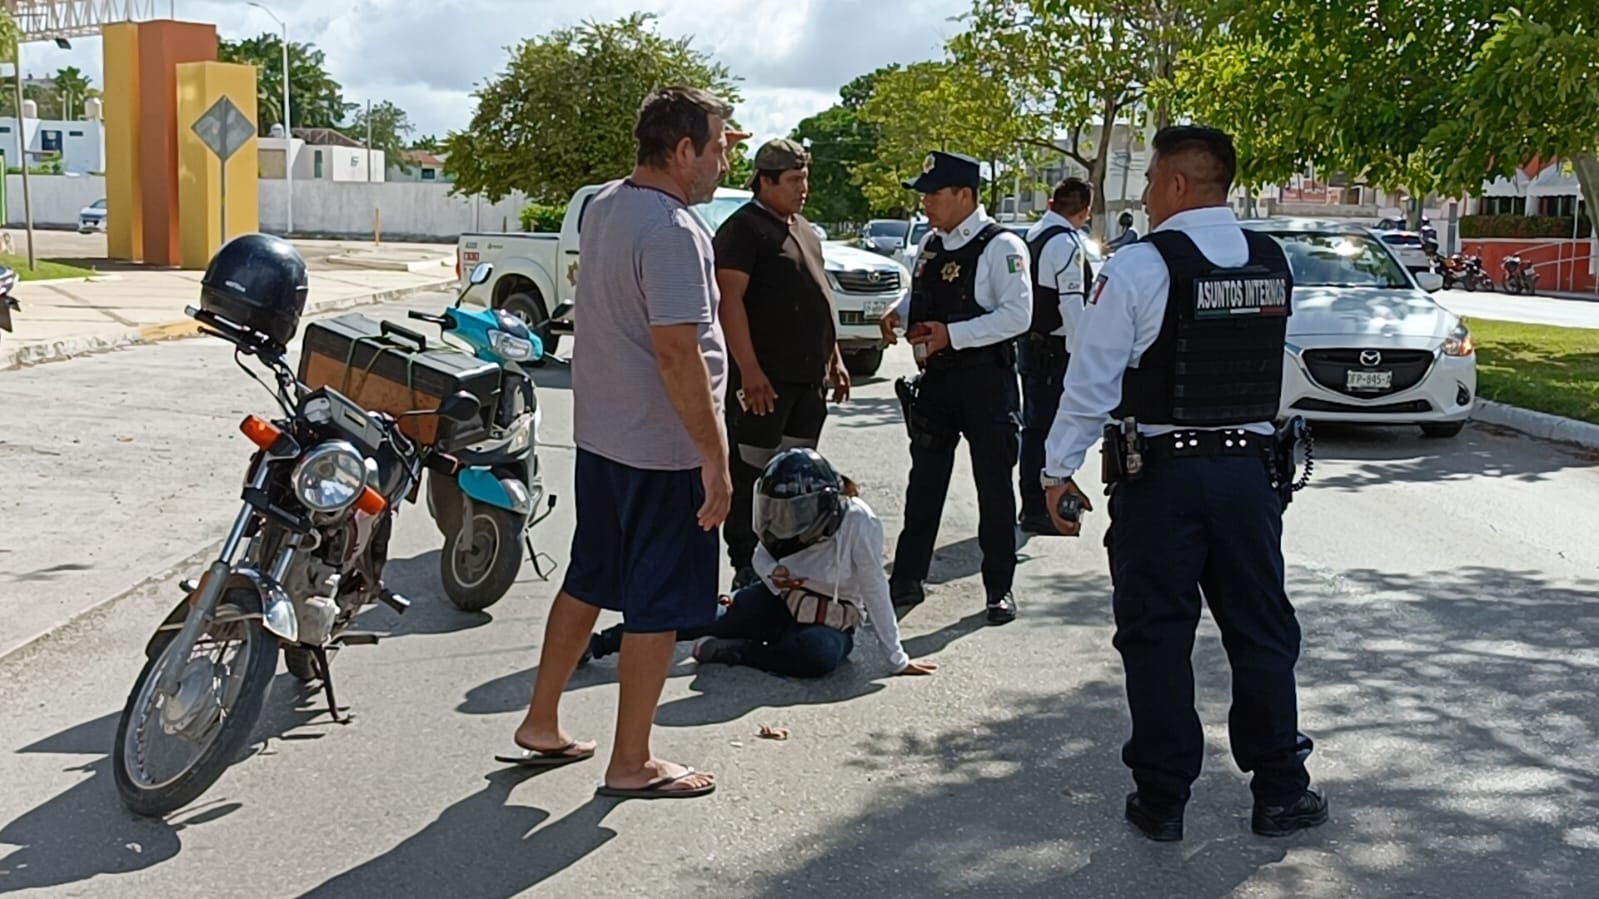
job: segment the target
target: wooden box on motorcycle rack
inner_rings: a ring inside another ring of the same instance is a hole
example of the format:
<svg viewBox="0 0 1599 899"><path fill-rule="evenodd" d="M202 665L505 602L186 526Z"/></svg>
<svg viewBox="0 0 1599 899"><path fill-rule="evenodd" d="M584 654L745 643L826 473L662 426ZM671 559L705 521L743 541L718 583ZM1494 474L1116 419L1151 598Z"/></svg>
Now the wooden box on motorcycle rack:
<svg viewBox="0 0 1599 899"><path fill-rule="evenodd" d="M497 402L501 376L500 366L447 346L394 323L380 322L358 312L308 323L305 327L298 376L311 389L329 385L366 409L398 416L411 410L436 410L444 397L462 389L478 398L483 407L478 421L460 425L431 414L401 418L401 430L412 439L451 452L485 439Z"/></svg>

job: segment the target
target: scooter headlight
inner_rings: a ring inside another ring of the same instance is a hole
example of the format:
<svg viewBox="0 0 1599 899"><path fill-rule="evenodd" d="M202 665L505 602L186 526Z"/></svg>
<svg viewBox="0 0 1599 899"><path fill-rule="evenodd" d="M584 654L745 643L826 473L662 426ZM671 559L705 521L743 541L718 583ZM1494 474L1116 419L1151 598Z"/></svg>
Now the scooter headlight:
<svg viewBox="0 0 1599 899"><path fill-rule="evenodd" d="M533 343L526 339L512 335L500 330L494 330L489 333L491 348L495 354L508 361L527 361L533 358Z"/></svg>
<svg viewBox="0 0 1599 899"><path fill-rule="evenodd" d="M313 511L327 513L340 511L350 506L358 499L366 485L366 468L363 457L349 442L336 440L324 443L311 450L296 465L291 477L295 493L300 502Z"/></svg>

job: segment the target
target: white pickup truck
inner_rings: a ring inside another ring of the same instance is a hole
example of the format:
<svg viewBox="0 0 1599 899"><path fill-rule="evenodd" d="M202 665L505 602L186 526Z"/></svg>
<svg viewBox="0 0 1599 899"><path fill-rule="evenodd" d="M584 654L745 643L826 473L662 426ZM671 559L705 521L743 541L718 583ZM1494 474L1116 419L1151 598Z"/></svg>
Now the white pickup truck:
<svg viewBox="0 0 1599 899"><path fill-rule="evenodd" d="M465 278L476 264L489 261L494 267L492 279L468 291L465 302L503 309L539 327L548 352L553 352L561 334L574 332L577 316L574 300L577 281L582 218L588 203L602 185L580 187L569 202L560 233L471 233L460 235L457 251L457 272L465 288ZM836 242L824 242L824 264L831 289L837 337L846 366L853 376L872 376L881 364L884 346L877 322L902 299L909 286L909 272L895 260ZM713 235L722 222L753 196L749 191L721 188L710 201L690 207Z"/></svg>

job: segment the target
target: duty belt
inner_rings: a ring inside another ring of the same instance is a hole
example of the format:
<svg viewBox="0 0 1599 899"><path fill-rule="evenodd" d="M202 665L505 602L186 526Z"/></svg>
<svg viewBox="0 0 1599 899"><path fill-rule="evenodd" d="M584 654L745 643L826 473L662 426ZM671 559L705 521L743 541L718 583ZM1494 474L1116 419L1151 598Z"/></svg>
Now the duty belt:
<svg viewBox="0 0 1599 899"><path fill-rule="evenodd" d="M1243 456L1267 456L1274 450L1274 437L1241 429L1198 430L1189 429L1144 438L1143 454L1146 460L1224 455Z"/></svg>
<svg viewBox="0 0 1599 899"><path fill-rule="evenodd" d="M927 370L959 369L980 366L1012 367L1016 361L1016 351L1014 341L1006 340L1001 343L959 350L949 348L929 356L924 364Z"/></svg>

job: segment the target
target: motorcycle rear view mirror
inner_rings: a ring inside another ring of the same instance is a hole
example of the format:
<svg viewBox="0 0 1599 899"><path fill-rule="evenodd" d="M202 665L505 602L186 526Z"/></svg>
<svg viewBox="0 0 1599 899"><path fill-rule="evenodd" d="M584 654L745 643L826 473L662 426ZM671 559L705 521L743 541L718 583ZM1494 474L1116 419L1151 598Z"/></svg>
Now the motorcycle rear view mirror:
<svg viewBox="0 0 1599 899"><path fill-rule="evenodd" d="M483 284L487 282L492 274L493 268L493 264L486 262L481 262L474 267L469 277L469 283L474 286Z"/></svg>
<svg viewBox="0 0 1599 899"><path fill-rule="evenodd" d="M459 423L465 423L473 421L480 414L481 404L476 397L465 391L458 391L444 398L436 413L442 418Z"/></svg>

